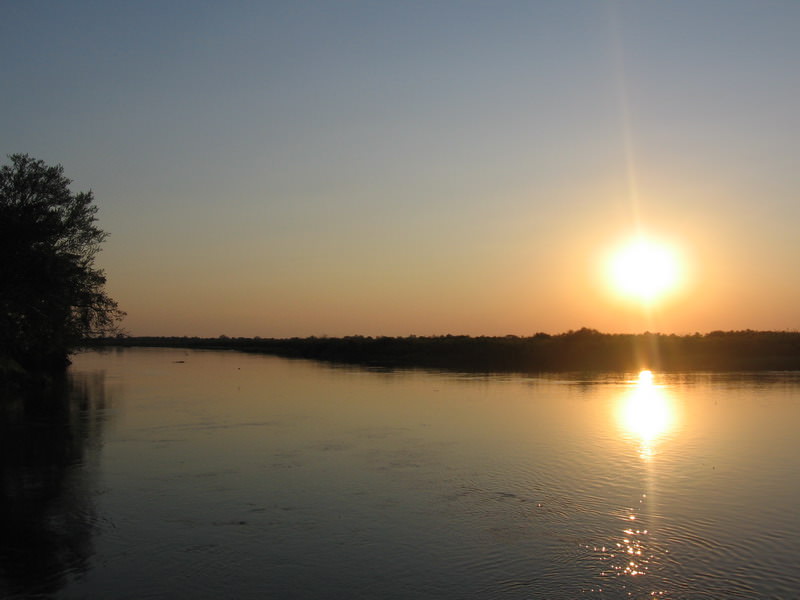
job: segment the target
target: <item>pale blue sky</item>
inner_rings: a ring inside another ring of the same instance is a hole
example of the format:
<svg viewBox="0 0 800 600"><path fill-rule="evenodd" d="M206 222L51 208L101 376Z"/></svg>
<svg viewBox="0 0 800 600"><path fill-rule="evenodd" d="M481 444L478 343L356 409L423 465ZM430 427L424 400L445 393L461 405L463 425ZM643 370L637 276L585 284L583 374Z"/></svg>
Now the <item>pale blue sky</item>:
<svg viewBox="0 0 800 600"><path fill-rule="evenodd" d="M797 328L800 297L800 200L797 193L800 120L800 3L759 1L585 2L8 2L0 22L0 66L5 86L0 97L0 152L23 152L63 166L78 190L93 188L109 240L100 260L133 334L307 335L555 332L586 325L613 332L652 328L677 332L740 328ZM592 267L596 254L637 225L681 243L693 277L682 297L645 320L639 311L607 301Z"/></svg>

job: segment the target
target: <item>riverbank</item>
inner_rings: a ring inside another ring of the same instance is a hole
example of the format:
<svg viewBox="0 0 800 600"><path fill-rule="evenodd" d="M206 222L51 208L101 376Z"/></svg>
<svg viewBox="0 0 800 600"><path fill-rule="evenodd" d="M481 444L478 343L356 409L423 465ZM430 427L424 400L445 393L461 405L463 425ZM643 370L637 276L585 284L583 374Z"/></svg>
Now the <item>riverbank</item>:
<svg viewBox="0 0 800 600"><path fill-rule="evenodd" d="M277 339L273 338L124 337L90 340L88 346L165 347L224 349L271 354L284 357L312 359L333 362L389 367L415 367L486 372L636 371L647 368L662 371L737 371L800 370L800 332L750 331L717 331L683 336L653 333L635 334L607 334L585 328L556 335L540 333L529 337L509 336L498 337L442 336L379 337L351 336L338 338L320 337Z"/></svg>

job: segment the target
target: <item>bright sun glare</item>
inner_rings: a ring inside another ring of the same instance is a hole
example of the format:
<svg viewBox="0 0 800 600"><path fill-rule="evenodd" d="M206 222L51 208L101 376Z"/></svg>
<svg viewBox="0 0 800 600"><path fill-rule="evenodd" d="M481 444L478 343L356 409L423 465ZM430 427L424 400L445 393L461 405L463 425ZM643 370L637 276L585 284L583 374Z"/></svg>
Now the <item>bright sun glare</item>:
<svg viewBox="0 0 800 600"><path fill-rule="evenodd" d="M660 386L655 385L653 373L648 370L640 371L638 379L628 395L624 396L619 407L619 416L622 427L626 434L638 439L640 443L640 456L645 459L651 459L655 453L654 448L658 439L668 433L675 424L676 418L675 410L670 398Z"/></svg>
<svg viewBox="0 0 800 600"><path fill-rule="evenodd" d="M639 236L620 247L613 253L609 262L609 272L611 284L616 292L626 297L648 303L655 301L676 288L679 282L680 273L679 262L675 252L668 246L645 237Z"/></svg>

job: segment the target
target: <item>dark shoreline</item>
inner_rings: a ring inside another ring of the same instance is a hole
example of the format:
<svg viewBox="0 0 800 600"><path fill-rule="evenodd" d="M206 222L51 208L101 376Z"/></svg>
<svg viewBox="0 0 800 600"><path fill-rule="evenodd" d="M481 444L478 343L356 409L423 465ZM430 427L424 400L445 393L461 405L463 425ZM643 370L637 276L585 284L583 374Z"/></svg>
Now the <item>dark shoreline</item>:
<svg viewBox="0 0 800 600"><path fill-rule="evenodd" d="M472 372L632 372L647 368L660 371L753 371L800 370L800 332L758 331L721 331L683 336L653 333L635 334L607 334L584 328L556 335L540 333L529 337L508 336L500 337L441 336L377 337L353 336L338 338L320 337L273 339L268 338L128 337L103 338L87 341L86 347L161 347L207 349L225 349L339 363L381 367L417 367Z"/></svg>

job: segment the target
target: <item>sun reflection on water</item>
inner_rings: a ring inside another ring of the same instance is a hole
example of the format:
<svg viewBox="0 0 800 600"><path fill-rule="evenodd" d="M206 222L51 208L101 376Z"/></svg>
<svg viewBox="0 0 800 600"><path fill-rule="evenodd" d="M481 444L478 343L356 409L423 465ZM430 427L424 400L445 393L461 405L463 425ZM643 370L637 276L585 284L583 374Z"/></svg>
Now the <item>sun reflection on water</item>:
<svg viewBox="0 0 800 600"><path fill-rule="evenodd" d="M657 479L658 461L654 460L657 448L678 425L678 417L674 399L664 386L656 383L656 378L650 370L639 372L637 379L629 382L630 386L620 397L616 407L616 415L623 438L636 444L639 455L644 461L644 492L631 506L614 508L613 513L620 527L613 539L587 547L600 562L600 578L604 583L590 590L599 594L618 593L617 597L666 598L668 593L658 572L658 566L670 552L658 539Z"/></svg>
<svg viewBox="0 0 800 600"><path fill-rule="evenodd" d="M631 392L622 398L618 411L619 422L626 436L639 440L639 452L642 459L649 460L654 456L657 442L674 428L676 419L675 410L672 402L662 386L655 384L653 373L647 369L640 372Z"/></svg>

